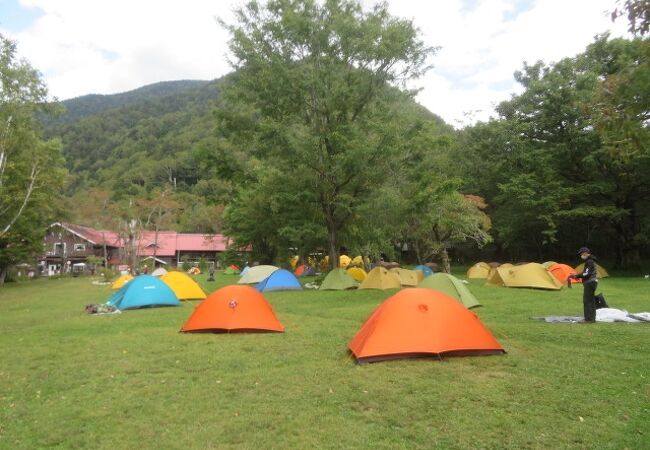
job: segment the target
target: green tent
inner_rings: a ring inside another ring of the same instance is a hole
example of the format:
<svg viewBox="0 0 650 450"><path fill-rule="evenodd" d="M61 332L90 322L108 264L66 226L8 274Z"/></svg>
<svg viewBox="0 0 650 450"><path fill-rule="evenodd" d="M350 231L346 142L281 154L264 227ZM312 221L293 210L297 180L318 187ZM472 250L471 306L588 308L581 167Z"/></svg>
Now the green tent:
<svg viewBox="0 0 650 450"><path fill-rule="evenodd" d="M446 294L456 299L469 309L481 305L478 301L465 285L462 281L452 275L444 273L436 273L424 279L418 286L421 288L430 288Z"/></svg>
<svg viewBox="0 0 650 450"><path fill-rule="evenodd" d="M358 287L359 283L343 268L338 268L329 272L323 281L319 289L322 290L343 290Z"/></svg>

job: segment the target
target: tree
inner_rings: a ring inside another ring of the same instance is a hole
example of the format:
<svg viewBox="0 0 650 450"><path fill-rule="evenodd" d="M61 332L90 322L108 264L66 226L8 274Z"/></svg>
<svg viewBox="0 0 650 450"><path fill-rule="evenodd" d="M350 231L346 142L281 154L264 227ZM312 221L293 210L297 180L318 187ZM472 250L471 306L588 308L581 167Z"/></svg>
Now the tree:
<svg viewBox="0 0 650 450"><path fill-rule="evenodd" d="M617 7L612 11L611 16L613 21L624 15L627 16L629 24L628 31L633 34L643 36L650 31L650 0L617 0Z"/></svg>
<svg viewBox="0 0 650 450"><path fill-rule="evenodd" d="M327 231L330 260L337 267L341 235L354 219L356 212L374 189L382 183L391 163L400 130L393 128L394 104L405 93L389 88L425 73L427 59L436 50L423 45L412 22L389 16L385 3L366 13L358 2L347 0L308 1L288 0L271 0L265 6L253 1L236 11L238 24L224 26L231 32L230 48L236 75L224 88L225 103L222 116L222 127L228 131L243 130L248 141L253 141L256 155L280 169L289 177L306 172L309 183L301 188L314 192L321 222Z"/></svg>
<svg viewBox="0 0 650 450"><path fill-rule="evenodd" d="M575 252L576 241L595 246L601 251L615 256L617 267L627 267L639 261L641 248L647 244L646 233L650 211L647 199L650 192L650 154L648 150L647 80L648 74L647 43L642 40L609 39L606 35L597 38L582 54L548 65L541 63L526 66L515 76L524 88L524 92L497 106L502 119L465 130L463 140L470 184L482 186L476 193L486 198L494 210L490 213L501 248L510 247L518 256L541 258L549 250L557 254L558 244L566 254Z"/></svg>
<svg viewBox="0 0 650 450"><path fill-rule="evenodd" d="M3 284L8 266L30 258L42 250L42 240L45 229L55 207L57 194L61 190L65 174L59 141L42 141L34 114L54 112L54 108L48 105L47 90L38 73L27 62L16 59L16 44L0 35L0 244L0 284Z"/></svg>

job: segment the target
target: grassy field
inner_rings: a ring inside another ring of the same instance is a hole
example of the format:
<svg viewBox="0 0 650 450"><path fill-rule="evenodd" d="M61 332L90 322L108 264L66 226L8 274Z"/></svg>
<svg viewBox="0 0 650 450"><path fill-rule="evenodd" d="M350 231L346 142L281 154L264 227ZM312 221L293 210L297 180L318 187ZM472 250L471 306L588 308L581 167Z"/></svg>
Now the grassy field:
<svg viewBox="0 0 650 450"><path fill-rule="evenodd" d="M111 289L93 285L88 278L13 283L0 288L0 448L292 448L538 448L633 449L650 448L650 324L545 324L529 317L555 314L582 315L581 286L556 292L486 287L478 280L469 286L484 306L475 311L509 353L499 356L395 361L357 366L349 356L345 346L374 308L393 293L380 291L324 292L281 292L266 294L287 331L283 334L183 334L177 333L197 302L186 303L181 307L130 311L114 316L88 316L83 311L84 304L104 302ZM633 312L650 311L650 281L640 278L609 278L600 283L610 305ZM219 276L216 284L198 278L208 292L237 280L237 276Z"/></svg>

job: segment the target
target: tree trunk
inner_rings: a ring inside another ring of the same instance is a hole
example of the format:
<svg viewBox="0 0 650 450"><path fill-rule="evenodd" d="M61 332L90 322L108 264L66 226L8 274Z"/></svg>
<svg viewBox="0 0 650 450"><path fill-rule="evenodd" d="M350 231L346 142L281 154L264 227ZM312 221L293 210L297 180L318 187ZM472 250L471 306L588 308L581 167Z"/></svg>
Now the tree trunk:
<svg viewBox="0 0 650 450"><path fill-rule="evenodd" d="M339 267L339 257L338 234L338 230L332 225L328 223L329 252L330 264L330 268L334 269Z"/></svg>
<svg viewBox="0 0 650 450"><path fill-rule="evenodd" d="M4 285L4 283L6 278L8 267L6 266L2 266L4 267L0 267L0 286Z"/></svg>
<svg viewBox="0 0 650 450"><path fill-rule="evenodd" d="M105 234L102 230L103 257L104 259L104 267L107 268L108 268L108 263L107 250Z"/></svg>
<svg viewBox="0 0 650 450"><path fill-rule="evenodd" d="M450 272L450 262L448 253L447 248L443 247L440 253L441 258L442 268L444 272L449 274Z"/></svg>
<svg viewBox="0 0 650 450"><path fill-rule="evenodd" d="M423 263L421 256L421 254L418 240L415 240L413 243L413 247L415 251L416 255L416 259L418 263L418 265L422 265Z"/></svg>

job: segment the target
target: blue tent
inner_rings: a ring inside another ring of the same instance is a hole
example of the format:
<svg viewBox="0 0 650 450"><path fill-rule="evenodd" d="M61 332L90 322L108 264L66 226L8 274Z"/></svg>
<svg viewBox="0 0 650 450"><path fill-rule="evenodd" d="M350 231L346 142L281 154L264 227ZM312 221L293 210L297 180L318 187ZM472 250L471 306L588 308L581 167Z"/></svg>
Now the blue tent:
<svg viewBox="0 0 650 450"><path fill-rule="evenodd" d="M106 304L114 306L121 310L160 306L181 306L180 302L172 290L162 281L156 277L148 275L140 275L129 282L111 296Z"/></svg>
<svg viewBox="0 0 650 450"><path fill-rule="evenodd" d="M264 292L286 290L301 290L303 289L297 278L290 272L284 269L280 269L275 271L268 277L259 283L255 288L260 292Z"/></svg>
<svg viewBox="0 0 650 450"><path fill-rule="evenodd" d="M419 265L415 267L414 270L418 270L422 272L423 273L425 278L431 275L433 275L433 272L431 268L425 265Z"/></svg>

